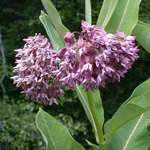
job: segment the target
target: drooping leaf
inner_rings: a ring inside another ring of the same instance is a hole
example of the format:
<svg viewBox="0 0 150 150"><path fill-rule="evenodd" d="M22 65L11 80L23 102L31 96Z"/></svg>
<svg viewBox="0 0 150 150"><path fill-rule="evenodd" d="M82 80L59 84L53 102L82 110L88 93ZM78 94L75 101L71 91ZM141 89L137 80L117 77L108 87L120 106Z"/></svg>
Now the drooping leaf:
<svg viewBox="0 0 150 150"><path fill-rule="evenodd" d="M85 18L86 22L88 22L91 26L92 21L92 17L91 8L91 1L89 0L85 0Z"/></svg>
<svg viewBox="0 0 150 150"><path fill-rule="evenodd" d="M40 109L36 117L36 124L42 135L46 144L46 150L85 150L81 145L74 140L67 129L55 119L52 116L45 112L41 109Z"/></svg>
<svg viewBox="0 0 150 150"><path fill-rule="evenodd" d="M43 5L47 12L50 18L51 22L56 30L60 36L63 41L64 35L65 37L66 32L69 32L69 30L63 25L60 17L59 14L54 6L50 0L41 0L43 4Z"/></svg>
<svg viewBox="0 0 150 150"><path fill-rule="evenodd" d="M135 27L132 34L137 37L136 38L136 39L145 50L147 50L148 53L150 53L150 41L149 43L150 39L150 25L142 22L141 21L139 22L138 23Z"/></svg>
<svg viewBox="0 0 150 150"><path fill-rule="evenodd" d="M125 33L127 35L131 35L132 31L137 23L138 19L139 3L140 5L141 0L119 0L115 9L112 16L105 29L106 29L107 32L114 33L115 35L116 30L118 30Z"/></svg>
<svg viewBox="0 0 150 150"><path fill-rule="evenodd" d="M87 93L85 91L80 84L80 86L77 85L76 88L77 93L80 100L82 104L88 118L92 126L93 127L97 142L98 142L98 135L95 123L91 112L89 104L88 99ZM102 100L101 99L99 90L95 90L93 93L93 97L96 109L97 114L99 118L99 122L101 126L103 126L104 120L104 112L102 104Z"/></svg>
<svg viewBox="0 0 150 150"><path fill-rule="evenodd" d="M105 138L108 139L112 136L114 132L115 132L122 126L127 123L131 120L140 115L150 110L150 91L149 93L150 85L150 79L149 79L143 83L137 88L135 90L132 95L127 102L124 103L123 106L121 106L112 118L106 122L104 127L105 131ZM144 89L144 85L145 87L145 92Z"/></svg>
<svg viewBox="0 0 150 150"><path fill-rule="evenodd" d="M64 43L57 32L52 24L50 19L49 16L42 11L41 10L41 14L39 18L40 18L40 20L42 23L46 31L53 46L55 50L58 50L64 47L65 46Z"/></svg>
<svg viewBox="0 0 150 150"><path fill-rule="evenodd" d="M118 2L118 0L105 0L103 3L99 16L97 22L97 26L101 26L101 27L105 28L109 21L115 9Z"/></svg>
<svg viewBox="0 0 150 150"><path fill-rule="evenodd" d="M147 127L150 122L150 112L146 112L148 113L144 113L129 122L117 130L111 138L107 146L106 150L147 150L150 144L149 142L150 140L148 131Z"/></svg>
<svg viewBox="0 0 150 150"><path fill-rule="evenodd" d="M99 146L94 144L87 140L86 140L89 146L91 146L86 150L99 150Z"/></svg>

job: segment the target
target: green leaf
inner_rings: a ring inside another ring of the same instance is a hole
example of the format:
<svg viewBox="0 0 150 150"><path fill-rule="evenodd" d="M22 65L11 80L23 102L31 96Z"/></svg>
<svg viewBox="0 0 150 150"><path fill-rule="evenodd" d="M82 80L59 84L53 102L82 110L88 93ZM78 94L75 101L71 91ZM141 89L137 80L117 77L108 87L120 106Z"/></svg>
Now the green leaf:
<svg viewBox="0 0 150 150"><path fill-rule="evenodd" d="M120 113L117 113L113 118L106 122L105 127L105 138L107 139L111 137L115 131L119 129L122 126L134 118L150 110L150 106L145 108L141 107L137 106L139 105L133 104L128 104L124 106L120 111Z"/></svg>
<svg viewBox="0 0 150 150"><path fill-rule="evenodd" d="M143 25L144 25L148 27L149 28L150 28L150 24L143 22L139 20L138 19L138 23L136 24Z"/></svg>
<svg viewBox="0 0 150 150"><path fill-rule="evenodd" d="M140 96L144 94L142 93L148 92L150 87L150 78L148 79L135 88L135 89L129 98L121 105L116 113L119 113L119 110L128 103L131 102L133 101L131 100L136 100L134 98L140 97Z"/></svg>
<svg viewBox="0 0 150 150"><path fill-rule="evenodd" d="M41 109L40 109L36 117L36 123L37 127L40 131L43 137L46 144L46 149L49 150L85 150L81 145L74 140L67 129L55 119L52 116L45 112Z"/></svg>
<svg viewBox="0 0 150 150"><path fill-rule="evenodd" d="M87 93L85 91L80 84L80 86L77 85L76 88L77 93L80 100L82 104L88 118L92 126L93 127L97 142L98 142L98 135L95 122L94 123L94 119L91 112L89 104L88 99ZM102 100L101 99L99 90L95 90L93 93L93 97L94 101L97 114L99 118L99 122L101 126L103 126L104 120L104 112L102 104Z"/></svg>
<svg viewBox="0 0 150 150"><path fill-rule="evenodd" d="M92 20L91 7L91 1L89 0L85 0L85 18L86 22L88 22L91 26Z"/></svg>
<svg viewBox="0 0 150 150"><path fill-rule="evenodd" d="M141 0L119 0L115 9L112 16L105 29L106 29L107 32L110 32L115 34L116 30L118 30L125 33L126 35L130 35L132 32L132 31L137 23L138 19L139 3L140 5Z"/></svg>
<svg viewBox="0 0 150 150"><path fill-rule="evenodd" d="M53 46L55 50L58 50L64 47L65 46L64 43L57 32L52 24L50 19L49 16L42 11L41 10L41 14L39 18L40 18L40 20L42 23L46 31Z"/></svg>
<svg viewBox="0 0 150 150"><path fill-rule="evenodd" d="M148 131L147 127L150 122L150 112L146 112L148 113L144 113L138 117L137 117L126 124L117 130L111 138L107 146L106 150L147 150L149 146L149 140L150 140Z"/></svg>
<svg viewBox="0 0 150 150"><path fill-rule="evenodd" d="M101 27L105 28L109 21L116 7L118 0L104 0L100 13L97 21L97 26L101 26Z"/></svg>
<svg viewBox="0 0 150 150"><path fill-rule="evenodd" d="M140 115L145 112L150 110L150 91L149 93L150 85L150 79L149 79L143 83L137 88L136 89L133 93L131 97L121 106L115 114L112 119L111 119L106 122L104 127L105 131L105 138L108 139L112 136L114 132L120 128L122 126L134 118ZM145 87L145 92L144 90Z"/></svg>
<svg viewBox="0 0 150 150"><path fill-rule="evenodd" d="M136 38L136 39L142 47L146 50L147 50L148 53L150 53L150 41L149 43L150 39L150 25L149 25L145 23L141 23L141 21L139 22L138 23L135 27L132 34L137 37Z"/></svg>
<svg viewBox="0 0 150 150"><path fill-rule="evenodd" d="M63 25L60 17L59 14L54 6L50 0L41 0L43 4L43 5L47 12L50 18L51 22L56 30L60 36L63 41L64 35L65 37L66 32L69 32L69 30Z"/></svg>

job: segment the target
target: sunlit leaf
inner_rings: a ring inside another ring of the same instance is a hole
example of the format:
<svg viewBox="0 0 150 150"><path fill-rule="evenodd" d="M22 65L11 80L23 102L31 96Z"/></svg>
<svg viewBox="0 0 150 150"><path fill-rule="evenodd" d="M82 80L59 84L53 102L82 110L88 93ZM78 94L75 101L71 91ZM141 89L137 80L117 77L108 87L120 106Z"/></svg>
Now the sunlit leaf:
<svg viewBox="0 0 150 150"><path fill-rule="evenodd" d="M150 24L148 23L143 22L139 20L138 21L137 25L138 24L143 25L148 27L149 28L150 28Z"/></svg>
<svg viewBox="0 0 150 150"><path fill-rule="evenodd" d="M43 5L47 12L50 18L51 22L56 30L60 36L63 41L63 39L64 37L67 31L68 32L70 31L63 25L60 17L58 12L50 0L41 0L43 4Z"/></svg>
<svg viewBox="0 0 150 150"><path fill-rule="evenodd" d="M105 28L109 21L116 7L118 0L104 0L100 13L97 21L97 25L102 27Z"/></svg>
<svg viewBox="0 0 150 150"><path fill-rule="evenodd" d="M122 126L127 123L134 118L140 115L145 112L150 110L150 91L149 93L150 85L150 79L148 79L138 87L136 88L130 98L122 105L111 119L106 122L104 127L105 131L105 138L108 139L112 136L114 132L120 128Z"/></svg>
<svg viewBox="0 0 150 150"><path fill-rule="evenodd" d="M89 0L85 0L85 17L86 23L87 21L90 25L92 22L92 18L91 5L91 1Z"/></svg>
<svg viewBox="0 0 150 150"><path fill-rule="evenodd" d="M150 140L148 130L147 128L149 123L150 123L150 112L146 112L148 113L144 113L138 117L137 117L126 124L117 130L111 138L107 146L106 150L147 150L150 144L149 142Z"/></svg>
<svg viewBox="0 0 150 150"><path fill-rule="evenodd" d="M64 47L65 46L64 43L57 32L52 24L50 19L49 16L42 11L41 10L41 14L39 18L40 18L40 20L42 23L46 31L53 46L55 50L58 50Z"/></svg>
<svg viewBox="0 0 150 150"><path fill-rule="evenodd" d="M116 30L118 30L125 33L127 35L131 35L132 31L137 23L138 19L139 5L141 1L142 0L119 0L115 9L112 16L105 29L106 29L107 32L114 33L115 35Z"/></svg>
<svg viewBox="0 0 150 150"><path fill-rule="evenodd" d="M119 113L120 109L128 103L131 102L133 103L135 99L135 98L139 97L143 95L143 93L148 92L150 87L150 78L148 79L135 88L135 89L129 98L121 105L116 113Z"/></svg>

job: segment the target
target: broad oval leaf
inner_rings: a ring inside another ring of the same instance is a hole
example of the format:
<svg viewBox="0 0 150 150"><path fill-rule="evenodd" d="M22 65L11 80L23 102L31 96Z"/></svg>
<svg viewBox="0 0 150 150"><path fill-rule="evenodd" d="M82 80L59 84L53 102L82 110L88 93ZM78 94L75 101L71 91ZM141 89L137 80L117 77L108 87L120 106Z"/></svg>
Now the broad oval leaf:
<svg viewBox="0 0 150 150"><path fill-rule="evenodd" d="M76 91L80 100L82 104L86 114L93 128L95 135L97 143L98 141L98 135L96 127L93 116L92 115L90 108L87 94L81 85L80 86L76 85ZM102 104L102 100L101 99L99 90L95 90L93 93L93 97L95 105L96 110L99 120L100 125L103 126L104 120L104 112Z"/></svg>
<svg viewBox="0 0 150 150"><path fill-rule="evenodd" d="M64 35L65 37L66 32L69 32L69 30L63 25L60 17L59 14L54 6L50 0L41 0L43 4L43 5L47 12L50 18L51 22L56 30L60 36L63 41Z"/></svg>
<svg viewBox="0 0 150 150"><path fill-rule="evenodd" d="M91 1L89 0L85 0L85 18L86 22L88 22L91 26L92 21L92 17L91 6Z"/></svg>
<svg viewBox="0 0 150 150"><path fill-rule="evenodd" d="M126 104L120 111L120 112L107 122L106 121L105 128L105 138L108 139L112 136L114 132L120 128L122 126L127 123L131 120L140 115L143 113L144 113L150 110L150 106L149 106L145 108L146 107L141 107L135 104Z"/></svg>
<svg viewBox="0 0 150 150"><path fill-rule="evenodd" d="M41 10L41 14L39 18L43 25L47 33L52 44L54 49L57 50L59 50L65 46L64 43L57 32L52 24L50 19L49 16L42 11Z"/></svg>
<svg viewBox="0 0 150 150"><path fill-rule="evenodd" d="M100 13L97 21L97 26L101 26L101 27L105 28L109 21L115 9L118 2L118 0L104 0Z"/></svg>
<svg viewBox="0 0 150 150"><path fill-rule="evenodd" d="M150 112L146 112L148 113L144 113L138 117L137 117L126 124L117 130L111 138L106 148L106 150L146 150L148 149L150 145L149 140L150 140L148 131L147 127L150 122Z"/></svg>
<svg viewBox="0 0 150 150"><path fill-rule="evenodd" d="M104 127L105 131L105 138L108 140L113 134L117 130L122 126L134 118L140 115L145 112L150 110L150 91L149 93L150 85L150 79L148 79L137 88L135 90L132 95L118 110L115 114L112 119L111 119L106 122ZM145 92L144 89L144 85L145 87Z"/></svg>
<svg viewBox="0 0 150 150"><path fill-rule="evenodd" d="M135 27L132 34L137 37L136 38L136 39L143 48L149 53L150 53L150 41L149 43L150 39L150 25L147 24L147 25L144 23L138 22L138 23Z"/></svg>
<svg viewBox="0 0 150 150"><path fill-rule="evenodd" d="M45 112L41 109L40 109L36 117L36 123L37 127L40 131L43 137L46 144L46 149L49 150L85 150L81 145L74 140L67 129L55 119L52 116Z"/></svg>
<svg viewBox="0 0 150 150"><path fill-rule="evenodd" d="M137 23L138 19L139 3L140 5L141 0L119 0L115 9L112 16L105 29L107 32L114 33L115 35L116 30L118 30L125 33L127 35L131 35L132 31Z"/></svg>

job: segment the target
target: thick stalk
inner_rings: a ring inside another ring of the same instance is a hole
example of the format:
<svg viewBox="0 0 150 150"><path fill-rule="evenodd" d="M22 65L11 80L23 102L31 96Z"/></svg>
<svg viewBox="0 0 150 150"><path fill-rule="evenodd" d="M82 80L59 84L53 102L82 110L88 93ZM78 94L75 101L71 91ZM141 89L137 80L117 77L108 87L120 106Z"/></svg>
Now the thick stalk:
<svg viewBox="0 0 150 150"><path fill-rule="evenodd" d="M105 145L104 144L105 142L104 141L102 128L99 122L95 107L94 102L93 95L91 94L93 94L91 89L90 88L87 92L89 103L91 112L95 122L98 133L99 140L100 150L105 150Z"/></svg>

